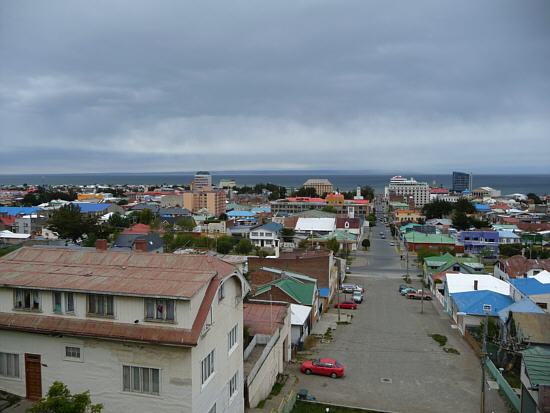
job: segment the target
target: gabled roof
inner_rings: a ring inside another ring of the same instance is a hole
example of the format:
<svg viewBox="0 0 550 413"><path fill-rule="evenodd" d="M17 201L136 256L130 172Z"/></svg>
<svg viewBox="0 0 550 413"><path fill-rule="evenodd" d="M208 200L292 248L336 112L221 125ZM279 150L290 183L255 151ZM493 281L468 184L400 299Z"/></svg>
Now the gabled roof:
<svg viewBox="0 0 550 413"><path fill-rule="evenodd" d="M439 234L427 234L415 231L412 231L405 234L404 237L407 243L419 243L436 244L455 245L455 240L447 235Z"/></svg>
<svg viewBox="0 0 550 413"><path fill-rule="evenodd" d="M260 334L269 335L274 334L277 329L283 325L289 310L289 305L282 303L271 303L247 302L243 304L243 323L249 330L252 335Z"/></svg>
<svg viewBox="0 0 550 413"><path fill-rule="evenodd" d="M113 247L118 248L132 249L137 239L142 239L146 241L147 251L153 251L163 247L164 243L162 239L158 234L154 233L147 234L120 234L114 242Z"/></svg>
<svg viewBox="0 0 550 413"><path fill-rule="evenodd" d="M455 303L459 312L463 312L469 315L485 315L483 308L484 304L489 304L492 308L489 314L491 316L497 316L499 311L511 305L515 301L508 295L502 294L491 291L483 290L477 290L475 291L470 291L452 294L452 299Z"/></svg>
<svg viewBox="0 0 550 413"><path fill-rule="evenodd" d="M550 283L544 284L538 280L534 278L517 278L510 280L510 283L519 291L523 294L529 296L546 294L550 294Z"/></svg>
<svg viewBox="0 0 550 413"><path fill-rule="evenodd" d="M311 306L313 303L316 287L316 283L306 282L292 278L281 278L270 283L259 287L253 296L255 297L269 291L274 287L281 290L298 303Z"/></svg>
<svg viewBox="0 0 550 413"><path fill-rule="evenodd" d="M251 231L256 231L260 230L267 231L277 233L283 230L283 225L275 222L270 222L263 225L256 227L252 228Z"/></svg>
<svg viewBox="0 0 550 413"><path fill-rule="evenodd" d="M542 384L546 385L550 385L550 348L541 346L533 346L521 352L527 375L532 385L535 386Z"/></svg>
<svg viewBox="0 0 550 413"><path fill-rule="evenodd" d="M477 286L478 290L486 290L495 292L506 295L509 295L510 291L510 285L506 282L499 279L488 274L466 274L462 273L454 274L447 272L446 277L446 283L447 289L450 294L454 294L463 292L474 291L474 281L477 281Z"/></svg>
<svg viewBox="0 0 550 413"><path fill-rule="evenodd" d="M358 218L351 218L337 217L336 220L336 227L339 229L359 229L361 226L361 220Z"/></svg>
<svg viewBox="0 0 550 413"><path fill-rule="evenodd" d="M334 231L336 227L335 218L304 218L300 217L296 224L295 230L298 231Z"/></svg>
<svg viewBox="0 0 550 413"><path fill-rule="evenodd" d="M506 307L498 312L499 318L504 321L508 319L510 312L515 313L544 313L544 311L538 306L529 298L525 298Z"/></svg>
<svg viewBox="0 0 550 413"><path fill-rule="evenodd" d="M124 230L123 230L122 234L147 234L151 232L151 228L149 225L138 223Z"/></svg>
<svg viewBox="0 0 550 413"><path fill-rule="evenodd" d="M297 304L290 304L291 316L291 325L298 325L302 326L307 320L312 308L308 306L305 306Z"/></svg>
<svg viewBox="0 0 550 413"><path fill-rule="evenodd" d="M72 204L79 207L82 214L83 213L92 213L104 211L109 208L112 204L106 203L96 203L76 202L71 202L71 205Z"/></svg>
<svg viewBox="0 0 550 413"><path fill-rule="evenodd" d="M528 259L520 255L516 255L506 259L501 259L498 261L503 268L505 273L511 278L521 277L525 275L529 270L534 269L541 269L550 270L550 259L544 259L540 260L532 259Z"/></svg>

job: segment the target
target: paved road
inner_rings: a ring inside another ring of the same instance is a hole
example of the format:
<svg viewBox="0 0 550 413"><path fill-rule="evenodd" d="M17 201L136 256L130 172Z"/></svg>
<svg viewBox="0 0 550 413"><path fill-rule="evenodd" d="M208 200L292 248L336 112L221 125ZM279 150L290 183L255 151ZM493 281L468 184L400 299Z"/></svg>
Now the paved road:
<svg viewBox="0 0 550 413"><path fill-rule="evenodd" d="M395 249L389 245L390 240L381 240L378 234L382 226L378 225L371 237L371 249L369 253L359 252L351 267L352 275L346 281L364 285L367 290L365 302L355 311L352 325L339 325L331 343L318 345L318 356L333 356L347 366L346 378L336 380L317 376L300 376L298 387L307 389L320 400L340 404L405 413L435 412L468 413L479 411L480 368L477 358L455 329L451 328L448 317L431 302L424 302L424 314L420 313L420 302L405 299L398 294L398 286L404 273L404 265ZM459 355L446 353L428 334L444 334L448 339L447 346L460 351ZM496 391L487 403L487 412L507 412ZM414 283L420 285L419 278L412 276Z"/></svg>

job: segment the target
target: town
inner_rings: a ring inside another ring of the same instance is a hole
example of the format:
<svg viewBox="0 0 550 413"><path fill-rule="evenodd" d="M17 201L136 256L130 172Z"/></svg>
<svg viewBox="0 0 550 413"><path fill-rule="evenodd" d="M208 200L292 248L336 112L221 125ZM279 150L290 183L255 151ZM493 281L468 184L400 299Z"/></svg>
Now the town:
<svg viewBox="0 0 550 413"><path fill-rule="evenodd" d="M354 191L342 191L322 176L305 180L301 187L291 188L270 181L246 187L230 176L215 183L209 171L197 171L192 181L174 185L35 185L1 185L0 190L0 411L16 413L45 407L61 397L83 395L94 412L361 412L547 412L550 404L550 194L504 193L497 188L473 186L475 175L453 171L449 188L398 175L389 179L382 193L359 181Z"/></svg>

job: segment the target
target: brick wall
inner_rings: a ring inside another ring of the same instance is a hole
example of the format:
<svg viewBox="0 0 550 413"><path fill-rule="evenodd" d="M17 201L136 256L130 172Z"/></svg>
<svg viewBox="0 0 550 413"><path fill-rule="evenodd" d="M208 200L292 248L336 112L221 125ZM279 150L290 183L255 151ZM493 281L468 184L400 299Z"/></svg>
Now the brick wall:
<svg viewBox="0 0 550 413"><path fill-rule="evenodd" d="M264 258L250 257L248 263L251 283L254 284L253 280L264 280L265 274L259 274L259 268L264 267L269 267L296 272L315 278L318 282L318 288L322 288L329 287L329 262L330 258L327 254L326 256L290 258Z"/></svg>

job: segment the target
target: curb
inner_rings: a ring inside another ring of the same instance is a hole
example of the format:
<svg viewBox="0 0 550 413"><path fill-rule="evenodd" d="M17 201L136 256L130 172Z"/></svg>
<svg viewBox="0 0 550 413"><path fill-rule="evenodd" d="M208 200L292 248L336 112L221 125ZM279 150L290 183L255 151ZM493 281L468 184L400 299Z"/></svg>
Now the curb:
<svg viewBox="0 0 550 413"><path fill-rule="evenodd" d="M304 400L300 400L300 402L326 406L329 407L342 408L359 410L360 411L362 410L366 412L379 413L400 413L400 412L389 410L384 410L368 408L342 404L336 404L328 402L314 401Z"/></svg>

